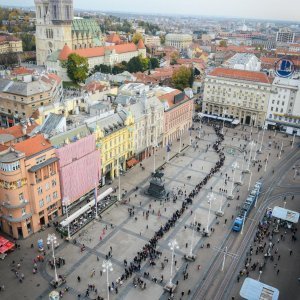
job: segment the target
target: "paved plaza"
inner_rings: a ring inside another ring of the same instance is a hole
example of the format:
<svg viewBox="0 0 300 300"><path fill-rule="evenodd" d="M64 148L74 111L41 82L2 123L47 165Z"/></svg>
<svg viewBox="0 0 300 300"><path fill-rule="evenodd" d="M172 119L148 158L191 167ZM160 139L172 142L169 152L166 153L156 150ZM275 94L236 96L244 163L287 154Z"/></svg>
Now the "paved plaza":
<svg viewBox="0 0 300 300"><path fill-rule="evenodd" d="M174 299L218 299L215 292L223 281L223 277L234 259L242 262L243 253L239 253L239 244L246 246L242 235L233 233L231 229L237 206L242 204L248 192L250 174L240 172L247 167L242 150L245 143L247 152L246 158L249 159L251 146L249 145L250 127L245 131L240 127L235 130L227 128L223 144L226 159L221 171L213 175L172 229L166 233L158 243L158 250L162 252L160 259L155 260L156 266L150 266L148 259L142 263L140 274L134 274L118 286L118 294L115 288L110 294L110 299L168 299L170 293L164 292L164 286L170 280L171 252L168 243L176 238L179 247L175 252L172 281L179 283L174 294ZM121 190L127 192L125 199L128 203L115 205L103 214L101 219L93 221L73 237L77 243L63 241L57 233L59 244L55 256L66 259L66 264L58 268L58 273L66 276L68 291L63 295L63 299L95 299L100 296L107 300L106 274L102 272L102 263L110 251L113 271L108 273L110 286L124 273L124 259L130 262L161 226L166 223L175 211L180 209L185 196L178 196L177 202L154 199L144 194L149 185L149 179L154 166L154 161L152 156L143 162L144 171L138 164L121 177ZM257 159L261 161L262 166L258 172L258 165L249 164L252 171L250 187L263 176L266 183L257 205L257 212L253 218L263 213L263 202L273 198L269 203L273 207L275 203L283 206L283 194L287 193L296 195L294 200L287 199L286 207L299 211L300 176L296 175L292 165L300 164L298 140L296 140L293 149L290 144L290 137L266 131L264 135L264 144L260 144L262 135L260 131L258 144L252 146L252 158L261 145L262 154L258 154ZM217 138L212 127L203 125L200 134L201 139L194 139L199 135L197 130L192 131L192 146L188 135L171 146L170 160L166 162L166 149L159 149L156 154L156 168L163 165L166 190L176 193L181 189L188 194L209 172L219 158L216 152L210 146ZM51 290L49 282L54 277L54 270L49 267L48 261L51 257L51 251L46 249L47 254L44 262L38 262L38 274L32 275L33 259L38 255L37 240L42 237L45 242L48 234L55 231L52 227L20 242L21 247L0 263L0 284L5 284L5 291L0 293L1 299L48 299L48 295ZM287 261L287 267L281 269L280 277L273 276L271 267L261 277L262 281L272 278L269 283L279 287L283 292L288 293L287 285L293 280L295 289L299 288L299 283L294 280L300 276L291 271L293 263L299 263L299 241L293 244L295 256ZM237 254L237 258L227 258L225 265L224 272L220 272L221 259L220 251L228 239L232 244L230 251ZM238 293L241 282L236 284L236 272L227 273L234 280L227 284L228 292L224 299L239 298ZM234 171L231 166L236 161L239 165L235 172L235 181L242 179L244 185L238 186L234 185L234 200L225 199L231 190ZM208 227L211 232L210 237L204 237L195 230L192 238L194 218L203 227ZM11 270L13 261L21 263L21 271L25 276L23 283L19 283L15 275ZM142 278L146 283L146 290L133 286L133 279L136 275L143 276L144 272L149 272L149 278ZM195 262L187 263L182 257L189 252L193 241L192 253L197 255ZM209 205L208 196L213 191L215 198L211 203L211 213L209 216ZM86 298L87 285L95 285L97 292L90 291ZM217 219L214 213L221 209L225 212L224 216ZM212 265L216 266L215 282L210 269ZM245 235L249 231L251 220L245 224ZM253 129L252 139L257 140L257 129ZM134 208L135 215L130 217L128 210ZM184 270L189 274L187 279L183 279ZM169 260L162 269L161 264L165 259ZM230 178L225 186L225 173ZM118 178L111 185L118 187ZM285 273L290 274L289 280L284 279ZM248 140L241 139L241 135L247 135ZM81 253L82 243L87 248ZM276 176L271 189L272 176ZM203 295L199 292L202 283ZM146 211L150 213L146 220ZM34 250L29 246L34 243ZM288 244L281 247L292 247ZM281 144L283 150L279 154ZM109 188L104 186L101 191ZM158 282L153 281L154 276ZM287 160L287 165L282 164Z"/></svg>

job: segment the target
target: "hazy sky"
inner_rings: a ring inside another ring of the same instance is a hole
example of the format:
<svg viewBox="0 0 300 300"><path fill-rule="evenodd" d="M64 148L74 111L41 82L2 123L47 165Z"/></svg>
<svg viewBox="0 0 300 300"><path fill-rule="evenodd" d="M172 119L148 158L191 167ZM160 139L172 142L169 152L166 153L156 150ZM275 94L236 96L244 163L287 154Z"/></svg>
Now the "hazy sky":
<svg viewBox="0 0 300 300"><path fill-rule="evenodd" d="M281 20L291 20L300 22L300 0L74 0L74 8L93 9L107 11L138 12L144 13L177 14L185 14L234 17L249 18L276 19ZM34 4L34 0L0 0L0 5L33 6Z"/></svg>

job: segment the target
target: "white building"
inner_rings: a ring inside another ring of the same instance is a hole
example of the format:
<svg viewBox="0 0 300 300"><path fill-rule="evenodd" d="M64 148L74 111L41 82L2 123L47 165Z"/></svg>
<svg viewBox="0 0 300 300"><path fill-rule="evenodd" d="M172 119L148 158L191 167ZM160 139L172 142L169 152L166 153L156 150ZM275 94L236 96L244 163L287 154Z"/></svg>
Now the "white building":
<svg viewBox="0 0 300 300"><path fill-rule="evenodd" d="M158 47L161 46L161 41L159 36L154 36L146 35L144 38L144 42L146 46L150 47L150 46L154 47Z"/></svg>
<svg viewBox="0 0 300 300"><path fill-rule="evenodd" d="M289 134L293 134L300 135L300 80L289 79L276 77L273 82L271 94L269 102L266 121L266 125L270 128L276 128L279 130L287 132Z"/></svg>
<svg viewBox="0 0 300 300"><path fill-rule="evenodd" d="M265 73L241 70L221 68L216 68L206 77L204 85L204 94L202 111L208 114L215 114L219 116L223 116L241 120L241 124L251 125L251 118L254 125L263 125L265 120L270 96L271 86L269 79Z"/></svg>
<svg viewBox="0 0 300 300"><path fill-rule="evenodd" d="M289 28L283 28L279 30L276 35L276 42L289 43L294 43L295 35L294 31L293 33Z"/></svg>
<svg viewBox="0 0 300 300"><path fill-rule="evenodd" d="M229 68L232 69L246 70L251 71L260 71L261 67L261 64L259 60L254 54L248 53L237 53L234 55L229 59L223 63L223 67Z"/></svg>
<svg viewBox="0 0 300 300"><path fill-rule="evenodd" d="M192 43L192 35L188 34L176 34L170 33L165 36L165 45L174 47L181 51L187 49Z"/></svg>

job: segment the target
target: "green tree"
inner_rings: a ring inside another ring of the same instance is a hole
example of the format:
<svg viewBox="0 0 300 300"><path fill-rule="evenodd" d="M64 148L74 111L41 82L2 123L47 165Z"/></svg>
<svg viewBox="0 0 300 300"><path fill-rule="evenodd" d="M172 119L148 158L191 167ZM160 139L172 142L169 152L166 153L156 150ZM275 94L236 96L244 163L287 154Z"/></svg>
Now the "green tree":
<svg viewBox="0 0 300 300"><path fill-rule="evenodd" d="M143 39L142 34L140 33L135 33L132 38L132 42L136 44L140 41L139 40Z"/></svg>
<svg viewBox="0 0 300 300"><path fill-rule="evenodd" d="M20 35L21 41L22 39L23 51L35 51L36 47L35 40L35 36L32 34L26 33L24 33Z"/></svg>
<svg viewBox="0 0 300 300"><path fill-rule="evenodd" d="M84 82L87 77L88 73L88 63L87 58L82 57L74 53L73 53L68 56L67 64L67 73L69 77L73 82L77 83Z"/></svg>
<svg viewBox="0 0 300 300"><path fill-rule="evenodd" d="M130 73L141 72L145 69L144 68L143 62L142 62L140 57L138 56L139 57L134 57L130 59L127 65L127 69Z"/></svg>
<svg viewBox="0 0 300 300"><path fill-rule="evenodd" d="M163 35L160 36L160 41L163 46L165 43L165 36Z"/></svg>
<svg viewBox="0 0 300 300"><path fill-rule="evenodd" d="M125 66L125 65L121 63L122 64L119 64L115 65L112 69L112 73L115 74L119 74L125 71L127 66Z"/></svg>
<svg viewBox="0 0 300 300"><path fill-rule="evenodd" d="M159 67L159 60L157 58L151 57L149 61L149 69L154 69Z"/></svg>
<svg viewBox="0 0 300 300"><path fill-rule="evenodd" d="M191 69L187 67L183 66L180 67L180 68L173 73L172 79L172 83L175 88L182 90L187 87L190 87L192 74L193 73Z"/></svg>
<svg viewBox="0 0 300 300"><path fill-rule="evenodd" d="M172 65L177 64L177 60L179 59L179 55L178 52L173 52L171 55L171 59L170 64Z"/></svg>
<svg viewBox="0 0 300 300"><path fill-rule="evenodd" d="M222 47L227 47L227 42L225 40L221 40L219 44L221 48Z"/></svg>

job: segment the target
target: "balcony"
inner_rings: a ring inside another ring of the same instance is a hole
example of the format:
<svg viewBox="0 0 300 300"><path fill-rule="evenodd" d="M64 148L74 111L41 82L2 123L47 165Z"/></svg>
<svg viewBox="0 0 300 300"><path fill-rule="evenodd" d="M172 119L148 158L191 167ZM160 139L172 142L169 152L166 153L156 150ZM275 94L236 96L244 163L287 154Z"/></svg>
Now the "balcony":
<svg viewBox="0 0 300 300"><path fill-rule="evenodd" d="M8 202L4 202L3 201L2 206L8 209L17 209L25 207L28 203L29 205L29 201L24 199L23 201L18 204L12 204Z"/></svg>
<svg viewBox="0 0 300 300"><path fill-rule="evenodd" d="M31 218L32 214L33 213L28 213L30 214L24 214L24 215L20 217L15 217L17 218L10 216L12 215L2 215L2 218L8 221L9 222L16 223L21 222L29 218Z"/></svg>

